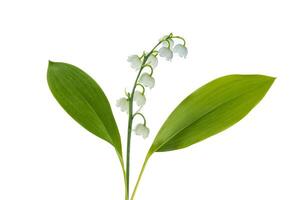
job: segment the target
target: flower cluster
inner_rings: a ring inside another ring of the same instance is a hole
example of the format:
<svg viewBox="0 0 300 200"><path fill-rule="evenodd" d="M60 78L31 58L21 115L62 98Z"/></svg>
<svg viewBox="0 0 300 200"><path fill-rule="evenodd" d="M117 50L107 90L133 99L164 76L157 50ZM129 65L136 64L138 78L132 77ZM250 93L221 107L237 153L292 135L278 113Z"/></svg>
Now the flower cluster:
<svg viewBox="0 0 300 200"><path fill-rule="evenodd" d="M149 129L146 125L146 121L144 115L140 113L141 108L145 105L146 101L145 92L145 88L152 89L155 85L155 80L153 77L153 73L158 64L158 55L164 58L168 61L171 61L173 58L173 54L177 54L181 57L186 58L188 51L186 47L186 43L184 39L179 36L175 36L171 33L172 34L167 35L160 39L158 44L148 53L144 52L141 56L137 55L133 55L129 56L127 60L132 68L138 72L137 78L134 84L133 88L132 93L126 93L126 97L123 97L117 100L116 106L120 108L122 112L126 112L129 116L132 121L136 115L140 115L143 119L145 123L140 123L136 125L134 131L136 135L140 135L144 138L147 138L149 134ZM133 101L138 107L137 111L133 115ZM174 39L182 40L183 44L179 43L175 44ZM145 72L143 72L146 68L150 69ZM159 50L155 49L159 48Z"/></svg>

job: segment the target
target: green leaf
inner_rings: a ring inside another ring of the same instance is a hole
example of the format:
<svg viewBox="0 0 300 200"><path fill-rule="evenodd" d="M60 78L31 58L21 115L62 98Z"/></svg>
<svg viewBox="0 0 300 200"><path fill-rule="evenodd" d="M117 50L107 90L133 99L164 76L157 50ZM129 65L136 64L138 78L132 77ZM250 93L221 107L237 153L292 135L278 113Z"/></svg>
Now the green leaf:
<svg viewBox="0 0 300 200"><path fill-rule="evenodd" d="M86 129L92 133L113 145L117 152L120 159L122 159L122 150L121 141L118 129L108 100L101 88L90 76L80 69L70 64L57 62L53 62L49 61L48 71L47 76L49 88L56 99L66 112L75 120Z"/></svg>
<svg viewBox="0 0 300 200"><path fill-rule="evenodd" d="M212 81L197 90L180 103L167 119L159 131L149 151L149 155L155 152L159 152L175 150L187 147L201 141L226 129L238 122L254 108L265 95L271 86L275 79L276 78L260 75L228 75Z"/></svg>

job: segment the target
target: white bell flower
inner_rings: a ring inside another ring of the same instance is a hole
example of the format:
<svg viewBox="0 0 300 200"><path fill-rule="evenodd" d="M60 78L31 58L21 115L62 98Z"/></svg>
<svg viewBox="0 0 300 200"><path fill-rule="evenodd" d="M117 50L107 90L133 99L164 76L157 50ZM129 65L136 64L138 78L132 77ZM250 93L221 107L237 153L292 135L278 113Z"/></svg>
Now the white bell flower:
<svg viewBox="0 0 300 200"><path fill-rule="evenodd" d="M134 131L136 135L140 135L143 136L144 140L145 139L149 136L149 132L150 132L149 128L148 128L143 124L137 124L134 130Z"/></svg>
<svg viewBox="0 0 300 200"><path fill-rule="evenodd" d="M172 39L168 39L168 41L163 41L162 44L163 47L169 47L169 44L170 42L170 48L172 49L174 45L174 41ZM167 42L169 41L169 43Z"/></svg>
<svg viewBox="0 0 300 200"><path fill-rule="evenodd" d="M119 107L120 107L121 111L124 112L128 113L129 111L129 100L127 98L123 97L123 98L118 99L116 103L116 106Z"/></svg>
<svg viewBox="0 0 300 200"><path fill-rule="evenodd" d="M135 91L134 94L134 100L138 106L143 106L145 104L146 100L145 96L140 92L139 91Z"/></svg>
<svg viewBox="0 0 300 200"><path fill-rule="evenodd" d="M159 50L159 54L161 57L165 57L167 61L171 61L173 57L173 53L169 48L165 47L161 47Z"/></svg>
<svg viewBox="0 0 300 200"><path fill-rule="evenodd" d="M154 87L155 83L155 79L148 74L147 73L143 73L140 78L139 81L141 83L145 86L150 88L151 89Z"/></svg>
<svg viewBox="0 0 300 200"><path fill-rule="evenodd" d="M186 58L187 54L188 54L188 50L187 49L184 45L180 44L178 44L174 47L173 52L178 54L181 58L182 57Z"/></svg>
<svg viewBox="0 0 300 200"><path fill-rule="evenodd" d="M132 55L128 57L127 61L129 62L131 67L137 71L138 70L141 68L142 62L138 55Z"/></svg>
<svg viewBox="0 0 300 200"><path fill-rule="evenodd" d="M148 64L152 66L154 70L155 67L156 69L157 63L158 65L158 61L157 57L151 54L148 58L147 61L146 65L147 64Z"/></svg>

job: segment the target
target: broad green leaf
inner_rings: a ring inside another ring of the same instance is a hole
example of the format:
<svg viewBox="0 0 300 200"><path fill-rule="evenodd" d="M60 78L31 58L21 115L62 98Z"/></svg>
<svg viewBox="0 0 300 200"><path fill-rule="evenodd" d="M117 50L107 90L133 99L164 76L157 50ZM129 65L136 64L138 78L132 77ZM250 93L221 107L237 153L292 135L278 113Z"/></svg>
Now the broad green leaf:
<svg viewBox="0 0 300 200"><path fill-rule="evenodd" d="M228 75L212 81L197 90L180 103L167 119L159 131L150 149L149 154L150 155L155 152L159 152L175 150L187 147L203 140L224 130L238 122L254 108L265 95L271 86L275 79L271 77L260 75Z"/></svg>
<svg viewBox="0 0 300 200"><path fill-rule="evenodd" d="M49 61L48 72L47 74L48 84L53 95L59 103L70 116L86 129L92 133L113 145L118 154L119 158L122 158L122 150L120 136L109 102L103 91L95 81L87 74L80 69L70 64L57 62L53 62Z"/></svg>

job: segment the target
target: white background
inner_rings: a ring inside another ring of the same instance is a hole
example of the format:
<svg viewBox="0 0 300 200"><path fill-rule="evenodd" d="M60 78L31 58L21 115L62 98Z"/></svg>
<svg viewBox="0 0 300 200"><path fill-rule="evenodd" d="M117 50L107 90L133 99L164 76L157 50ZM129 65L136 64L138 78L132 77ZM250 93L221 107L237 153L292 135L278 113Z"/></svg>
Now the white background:
<svg viewBox="0 0 300 200"><path fill-rule="evenodd" d="M191 147L179 151L155 154L150 161L135 200L199 200L242 200L265 199L279 200L283 199L300 200L300 155L299 106L300 31L299 27L300 11L299 1L285 0L253 0L249 1L237 0L184 1L166 0L139 1L119 0L102 1L32 0L0 0L0 200L123 200L123 179L118 161L111 146L84 130L64 112L52 96L46 83L47 60L68 62L80 67L96 79L110 100L124 143L127 117L115 107L115 101L124 94L124 87L130 88L135 74L126 61L128 55L151 49L160 37L171 32L186 37L189 52L188 59L175 58L171 63L161 60L158 67L155 71L156 87L147 94L147 103L144 110L151 130L151 136L146 140L133 136L132 175L132 182L134 182L144 156L160 126L168 115L183 98L200 86L217 77L234 73L259 73L277 77L276 82L261 103L245 118L233 127L220 134Z"/></svg>

